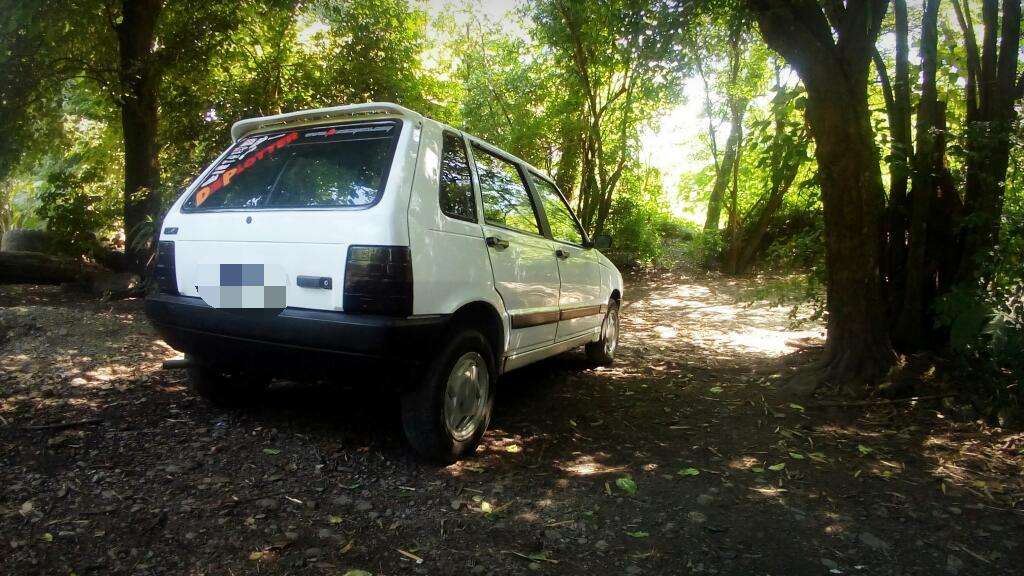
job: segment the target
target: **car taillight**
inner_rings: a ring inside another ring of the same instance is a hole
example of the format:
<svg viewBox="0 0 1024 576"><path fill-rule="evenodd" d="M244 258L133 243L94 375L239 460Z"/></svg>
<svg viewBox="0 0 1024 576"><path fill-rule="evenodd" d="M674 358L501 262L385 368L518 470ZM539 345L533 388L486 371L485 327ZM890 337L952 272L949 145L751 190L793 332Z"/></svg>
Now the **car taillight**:
<svg viewBox="0 0 1024 576"><path fill-rule="evenodd" d="M158 244L154 274L154 278L159 288L159 292L176 295L179 294L176 279L175 256L175 246L173 241L160 241Z"/></svg>
<svg viewBox="0 0 1024 576"><path fill-rule="evenodd" d="M345 312L399 316L408 316L412 314L413 304L413 280L411 256L409 247L377 246L349 246L344 279L343 306Z"/></svg>

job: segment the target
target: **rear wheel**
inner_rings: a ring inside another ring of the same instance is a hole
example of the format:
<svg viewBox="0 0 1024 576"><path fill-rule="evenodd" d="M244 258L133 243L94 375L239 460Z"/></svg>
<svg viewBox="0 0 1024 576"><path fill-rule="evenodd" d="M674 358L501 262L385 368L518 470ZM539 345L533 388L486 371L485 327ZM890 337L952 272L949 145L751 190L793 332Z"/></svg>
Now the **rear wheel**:
<svg viewBox="0 0 1024 576"><path fill-rule="evenodd" d="M448 464L473 453L479 444L488 425L493 404L495 372L493 354L485 336L475 329L465 328L457 331L431 364L424 379L402 395L401 402L403 428L411 446L422 457L433 462Z"/></svg>
<svg viewBox="0 0 1024 576"><path fill-rule="evenodd" d="M597 342L593 342L586 345L586 354L591 361L599 365L608 365L614 362L617 350L619 330L619 303L611 298L608 305L608 311L602 325L601 338Z"/></svg>
<svg viewBox="0 0 1024 576"><path fill-rule="evenodd" d="M269 385L270 379L262 376L229 370L202 363L190 357L188 372L191 387L195 393L215 406L226 408L238 407L250 404L264 393Z"/></svg>

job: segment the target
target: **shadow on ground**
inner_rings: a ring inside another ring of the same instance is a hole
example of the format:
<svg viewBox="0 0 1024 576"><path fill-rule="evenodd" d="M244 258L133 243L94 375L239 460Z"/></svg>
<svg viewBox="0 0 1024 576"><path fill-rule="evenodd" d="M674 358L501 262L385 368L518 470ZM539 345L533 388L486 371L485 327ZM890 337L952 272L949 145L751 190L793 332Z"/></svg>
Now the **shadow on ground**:
<svg viewBox="0 0 1024 576"><path fill-rule="evenodd" d="M212 409L188 393L182 372L157 370L160 361L175 354L153 337L136 302L71 301L54 289L26 287L0 289L0 534L4 535L0 572L14 574L180 574L185 573L338 574L356 568L380 574L999 574L1014 572L1024 524L1020 434L949 419L938 406L910 404L861 410L820 410L779 398L770 375L784 355L821 340L820 325L793 326L790 306L769 306L758 284L675 274L630 287L625 305L620 362L609 368L592 368L581 353L567 354L509 374L500 381L492 427L476 457L445 469L423 465L412 458L402 442L394 394L382 392L372 373L347 377L335 385L279 384L256 406L233 413ZM32 429L28 426L86 421L66 428Z"/></svg>

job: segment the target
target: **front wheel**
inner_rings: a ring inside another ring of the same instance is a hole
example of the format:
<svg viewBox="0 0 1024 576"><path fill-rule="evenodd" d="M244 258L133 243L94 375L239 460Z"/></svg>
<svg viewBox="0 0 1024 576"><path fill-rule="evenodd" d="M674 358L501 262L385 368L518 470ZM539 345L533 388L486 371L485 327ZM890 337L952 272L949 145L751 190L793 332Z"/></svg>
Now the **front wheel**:
<svg viewBox="0 0 1024 576"><path fill-rule="evenodd" d="M493 354L485 336L473 329L462 329L455 334L431 364L424 379L402 395L401 402L403 428L410 445L421 456L430 461L448 465L473 452L479 444L488 425L493 405L495 372Z"/></svg>
<svg viewBox="0 0 1024 576"><path fill-rule="evenodd" d="M613 299L609 301L607 314L602 324L601 337L597 342L593 342L586 345L586 354L591 361L599 365L609 365L614 362L618 344L619 328L619 303Z"/></svg>

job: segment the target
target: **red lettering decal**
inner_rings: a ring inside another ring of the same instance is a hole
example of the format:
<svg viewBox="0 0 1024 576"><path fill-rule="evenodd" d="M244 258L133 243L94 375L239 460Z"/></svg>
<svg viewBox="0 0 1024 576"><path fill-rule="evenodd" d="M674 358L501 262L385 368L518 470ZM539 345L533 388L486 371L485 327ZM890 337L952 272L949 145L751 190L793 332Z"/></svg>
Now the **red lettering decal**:
<svg viewBox="0 0 1024 576"><path fill-rule="evenodd" d="M227 186L230 182L233 177L238 173L238 169L230 169L225 172L222 178L223 186Z"/></svg>

